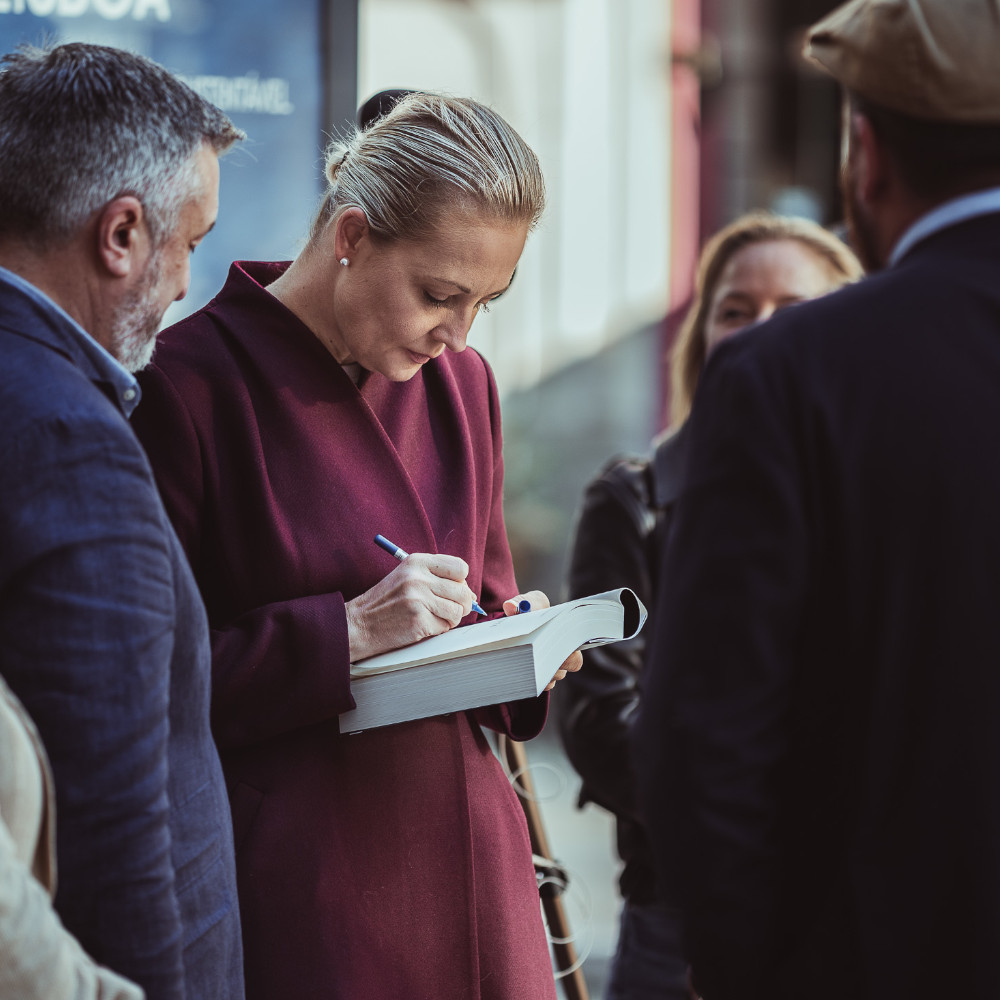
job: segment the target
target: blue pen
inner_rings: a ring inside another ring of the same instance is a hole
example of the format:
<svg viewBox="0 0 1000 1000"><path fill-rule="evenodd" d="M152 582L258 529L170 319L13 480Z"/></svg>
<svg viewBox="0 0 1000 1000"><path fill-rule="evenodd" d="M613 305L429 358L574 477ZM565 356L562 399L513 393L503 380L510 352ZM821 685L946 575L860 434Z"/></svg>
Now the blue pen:
<svg viewBox="0 0 1000 1000"><path fill-rule="evenodd" d="M408 553L381 534L376 534L373 541L395 558L400 561L408 557ZM472 610L478 614L483 616L487 616L487 612L474 600L472 604Z"/></svg>
<svg viewBox="0 0 1000 1000"><path fill-rule="evenodd" d="M521 599L518 604L517 613L525 613L531 610L531 605L530 601L526 599Z"/></svg>

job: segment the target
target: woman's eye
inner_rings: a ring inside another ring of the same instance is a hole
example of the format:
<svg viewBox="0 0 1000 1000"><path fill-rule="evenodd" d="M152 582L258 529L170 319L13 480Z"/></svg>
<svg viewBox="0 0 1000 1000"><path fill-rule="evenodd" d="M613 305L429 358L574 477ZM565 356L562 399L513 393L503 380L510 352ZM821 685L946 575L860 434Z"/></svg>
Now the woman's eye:
<svg viewBox="0 0 1000 1000"><path fill-rule="evenodd" d="M486 314L490 312L490 306L488 302L481 302L477 304L477 310L482 313Z"/></svg>
<svg viewBox="0 0 1000 1000"><path fill-rule="evenodd" d="M736 309L729 309L723 311L720 317L721 321L726 323L750 321L750 318L745 311Z"/></svg>
<svg viewBox="0 0 1000 1000"><path fill-rule="evenodd" d="M448 297L442 298L437 298L429 292L424 291L424 297L428 303L435 306L442 306L446 305L448 301Z"/></svg>

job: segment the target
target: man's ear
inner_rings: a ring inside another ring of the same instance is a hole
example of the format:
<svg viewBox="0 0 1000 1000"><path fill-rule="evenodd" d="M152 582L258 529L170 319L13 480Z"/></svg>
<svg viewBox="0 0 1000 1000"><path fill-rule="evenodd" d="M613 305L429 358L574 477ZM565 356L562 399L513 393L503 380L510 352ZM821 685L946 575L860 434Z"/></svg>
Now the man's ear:
<svg viewBox="0 0 1000 1000"><path fill-rule="evenodd" d="M853 173L857 196L863 204L868 205L881 201L891 185L892 175L891 162L886 149L873 128L869 119L862 113L854 112L850 115L849 126L850 131L849 154L853 161Z"/></svg>
<svg viewBox="0 0 1000 1000"><path fill-rule="evenodd" d="M97 231L99 260L107 271L115 277L127 277L135 267L140 266L145 256L148 239L142 203L131 195L117 198L105 205L98 217Z"/></svg>
<svg viewBox="0 0 1000 1000"><path fill-rule="evenodd" d="M335 255L339 259L353 260L365 239L370 232L370 226L364 211L358 207L349 207L336 220L335 241Z"/></svg>

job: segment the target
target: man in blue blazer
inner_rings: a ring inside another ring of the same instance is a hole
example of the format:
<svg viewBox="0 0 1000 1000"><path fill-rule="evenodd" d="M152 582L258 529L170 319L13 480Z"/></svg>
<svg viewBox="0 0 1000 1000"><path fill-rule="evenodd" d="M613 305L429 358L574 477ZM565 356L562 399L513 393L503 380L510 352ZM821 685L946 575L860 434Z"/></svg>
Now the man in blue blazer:
<svg viewBox="0 0 1000 1000"><path fill-rule="evenodd" d="M45 50L25 48L4 58L0 67L0 535L0 672L32 714L51 759L57 793L58 913L93 958L143 985L149 998L236 1000L244 995L230 819L224 782L209 728L209 648L206 618L192 577L158 496L145 456L127 421L140 396L133 372L149 360L163 311L189 287L189 254L213 225L217 209L218 156L242 135L223 114L157 65L141 57L98 45L69 44Z"/></svg>
<svg viewBox="0 0 1000 1000"><path fill-rule="evenodd" d="M995 0L852 0L812 28L807 52L846 87L844 190L854 240L875 274L851 288L793 308L719 347L708 364L691 417L687 482L666 553L638 737L641 792L663 877L680 895L693 984L706 1000L934 1000L1000 998L1000 358L1000 7Z"/></svg>

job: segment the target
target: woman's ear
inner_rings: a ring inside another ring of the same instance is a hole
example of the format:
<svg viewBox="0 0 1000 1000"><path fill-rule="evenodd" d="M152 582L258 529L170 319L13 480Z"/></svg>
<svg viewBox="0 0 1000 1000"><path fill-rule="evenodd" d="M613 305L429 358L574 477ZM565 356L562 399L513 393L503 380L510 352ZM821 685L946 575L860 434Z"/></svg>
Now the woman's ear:
<svg viewBox="0 0 1000 1000"><path fill-rule="evenodd" d="M335 255L338 260L352 262L368 236L370 232L370 226L364 211L358 207L349 207L338 216L335 225Z"/></svg>
<svg viewBox="0 0 1000 1000"><path fill-rule="evenodd" d="M97 225L98 257L106 271L116 277L127 277L134 268L141 265L140 256L145 257L144 251L148 236L144 220L143 206L135 196L122 196L108 203L100 212Z"/></svg>

